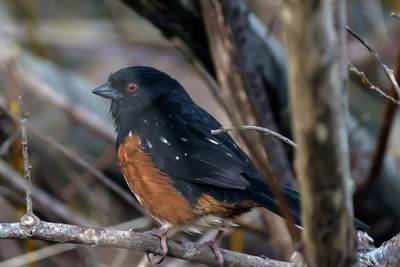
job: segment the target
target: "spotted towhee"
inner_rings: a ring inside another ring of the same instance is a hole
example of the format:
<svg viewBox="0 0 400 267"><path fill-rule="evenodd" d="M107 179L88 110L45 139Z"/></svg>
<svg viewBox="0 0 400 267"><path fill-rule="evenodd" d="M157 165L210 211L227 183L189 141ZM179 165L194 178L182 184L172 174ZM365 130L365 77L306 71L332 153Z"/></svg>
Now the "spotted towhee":
<svg viewBox="0 0 400 267"><path fill-rule="evenodd" d="M210 243L219 261L224 261L219 249L223 227L231 225L229 220L253 208L260 206L279 214L279 207L266 181L249 158L227 133L216 135L211 134L211 130L220 128L221 124L207 112L193 102L182 86L167 74L150 67L137 66L122 69L110 75L107 82L91 92L111 100L111 113L115 121L117 136L116 146L120 166L130 188L144 208L161 224L160 228L150 232L160 237L164 258L167 253L166 233L173 225L189 232L199 232L206 228L216 228L220 229L214 241ZM285 196L291 212L297 224L301 224L299 194L294 190L282 185L281 190ZM366 225L355 219L355 228L366 228Z"/></svg>

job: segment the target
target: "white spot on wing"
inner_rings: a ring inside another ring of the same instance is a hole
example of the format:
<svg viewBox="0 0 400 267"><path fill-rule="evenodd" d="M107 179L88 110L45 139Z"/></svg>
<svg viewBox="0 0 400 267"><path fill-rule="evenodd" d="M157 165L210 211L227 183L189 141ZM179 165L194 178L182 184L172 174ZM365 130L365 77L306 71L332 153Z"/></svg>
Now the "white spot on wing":
<svg viewBox="0 0 400 267"><path fill-rule="evenodd" d="M189 141L188 140L187 138L183 137L180 138L180 139L185 142Z"/></svg>
<svg viewBox="0 0 400 267"><path fill-rule="evenodd" d="M152 148L152 144L151 143L147 138L146 143L148 148L151 149Z"/></svg>
<svg viewBox="0 0 400 267"><path fill-rule="evenodd" d="M177 159L175 160L179 160L179 156L174 157Z"/></svg>
<svg viewBox="0 0 400 267"><path fill-rule="evenodd" d="M226 155L230 157L233 157L233 155L227 152Z"/></svg>
<svg viewBox="0 0 400 267"><path fill-rule="evenodd" d="M220 145L218 144L220 143L215 140L208 138L205 139L212 143L218 145Z"/></svg>
<svg viewBox="0 0 400 267"><path fill-rule="evenodd" d="M165 144L170 145L170 144L166 138L162 136L161 135L160 140Z"/></svg>

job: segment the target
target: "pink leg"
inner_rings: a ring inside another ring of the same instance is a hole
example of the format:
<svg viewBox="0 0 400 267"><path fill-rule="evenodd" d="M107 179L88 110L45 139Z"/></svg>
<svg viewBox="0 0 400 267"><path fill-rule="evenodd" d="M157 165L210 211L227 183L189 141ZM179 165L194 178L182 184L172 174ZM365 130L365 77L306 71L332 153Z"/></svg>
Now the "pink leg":
<svg viewBox="0 0 400 267"><path fill-rule="evenodd" d="M220 264L220 266L223 266L224 260L224 258L222 253L220 250L220 246L222 239L223 235L223 231L221 230L219 230L214 240L205 242L205 244L210 246L212 248L217 259Z"/></svg>
<svg viewBox="0 0 400 267"><path fill-rule="evenodd" d="M159 237L161 241L160 240L160 244L162 251L161 259L154 263L155 264L160 264L166 257L168 252L167 239L167 233L168 229L162 226L159 228L157 228L146 232L146 233ZM153 263L148 252L146 252L146 255L150 263Z"/></svg>

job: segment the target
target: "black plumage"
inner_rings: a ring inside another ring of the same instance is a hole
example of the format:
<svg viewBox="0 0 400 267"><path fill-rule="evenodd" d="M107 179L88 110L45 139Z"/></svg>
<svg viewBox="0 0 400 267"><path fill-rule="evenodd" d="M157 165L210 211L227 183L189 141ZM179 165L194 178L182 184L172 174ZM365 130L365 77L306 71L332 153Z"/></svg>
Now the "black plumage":
<svg viewBox="0 0 400 267"><path fill-rule="evenodd" d="M249 158L234 141L228 133L224 133L216 135L211 134L211 130L221 128L220 123L207 112L195 104L180 84L168 75L153 68L140 66L122 69L110 75L107 83L92 91L102 96L112 99L111 113L114 118L118 135L117 140L117 151L127 135L132 134L139 135L145 152L150 156L153 163L161 172L167 174L176 190L194 207L201 196L205 193L224 203L240 203L250 200L280 215L279 207L265 179L260 173ZM283 186L281 188L297 224L301 224L300 200L299 195L294 189ZM355 227L361 229L367 226L361 222L355 219Z"/></svg>

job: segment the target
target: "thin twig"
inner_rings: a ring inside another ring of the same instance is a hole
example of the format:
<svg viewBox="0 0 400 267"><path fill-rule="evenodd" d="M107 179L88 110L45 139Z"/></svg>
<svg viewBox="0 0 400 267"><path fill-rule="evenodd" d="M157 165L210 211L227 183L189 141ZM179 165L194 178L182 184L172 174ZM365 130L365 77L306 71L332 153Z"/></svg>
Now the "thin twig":
<svg viewBox="0 0 400 267"><path fill-rule="evenodd" d="M21 117L20 121L21 127L21 136L22 152L24 163L24 175L26 183L26 198L27 214L31 214L33 211L32 205L31 180L31 174L30 172L31 166L29 162L28 149L28 145L26 127L27 118L23 116L25 115L21 111ZM22 103L22 101L19 102Z"/></svg>
<svg viewBox="0 0 400 267"><path fill-rule="evenodd" d="M397 109L398 106L391 102L386 102L385 104L381 122L376 143L372 157L371 164L369 171L367 175L360 184L357 185L357 192L362 194L368 192L378 182L383 165L385 155L389 141L390 133L394 122ZM395 79L400 82L400 42L398 45L398 52L396 66ZM392 97L396 98L396 90L394 85L392 85L389 95Z"/></svg>
<svg viewBox="0 0 400 267"><path fill-rule="evenodd" d="M348 65L350 71L354 73L360 77L363 83L368 85L370 89L374 90L375 91L383 97L389 100L395 104L398 105L400 105L400 101L394 98L386 93L381 89L373 84L369 80L366 76L364 72L360 71L349 61L347 61Z"/></svg>
<svg viewBox="0 0 400 267"><path fill-rule="evenodd" d="M283 136L276 132L269 129L257 126L251 126L243 125L245 126L235 127L234 126L228 127L222 127L216 130L211 130L212 135L213 134L219 134L224 133L229 131L240 130L254 130L259 131L265 133L265 134L276 138L296 148L298 147L297 144L292 141L288 138Z"/></svg>
<svg viewBox="0 0 400 267"><path fill-rule="evenodd" d="M374 57L379 64L381 66L385 73L395 90L398 98L400 98L400 89L399 85L396 80L393 70L391 69L385 64L383 62L379 55L356 33L348 26L346 26L346 30L350 33L366 47Z"/></svg>

